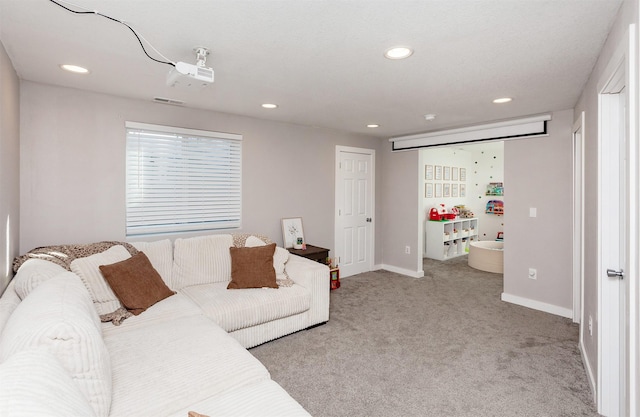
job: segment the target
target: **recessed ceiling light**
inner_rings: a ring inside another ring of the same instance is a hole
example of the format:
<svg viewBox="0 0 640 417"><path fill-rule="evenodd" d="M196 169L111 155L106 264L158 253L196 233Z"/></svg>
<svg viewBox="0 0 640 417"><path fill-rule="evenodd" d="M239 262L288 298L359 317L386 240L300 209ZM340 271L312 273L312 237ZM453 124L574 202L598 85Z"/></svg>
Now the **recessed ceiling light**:
<svg viewBox="0 0 640 417"><path fill-rule="evenodd" d="M89 70L83 67L78 66L69 64L63 64L59 66L66 71L82 74L86 74L89 73Z"/></svg>
<svg viewBox="0 0 640 417"><path fill-rule="evenodd" d="M395 47L388 49L384 54L385 57L389 59L402 59L407 58L413 54L413 50L411 48L405 47Z"/></svg>
<svg viewBox="0 0 640 417"><path fill-rule="evenodd" d="M368 124L367 127L370 128L377 128L381 126L378 124Z"/></svg>
<svg viewBox="0 0 640 417"><path fill-rule="evenodd" d="M264 103L266 104L262 104L262 107L266 109L274 109L278 107L278 105L270 103Z"/></svg>
<svg viewBox="0 0 640 417"><path fill-rule="evenodd" d="M513 99L508 97L504 97L502 98L498 98L493 100L493 103L497 104L501 104L511 102L512 100Z"/></svg>

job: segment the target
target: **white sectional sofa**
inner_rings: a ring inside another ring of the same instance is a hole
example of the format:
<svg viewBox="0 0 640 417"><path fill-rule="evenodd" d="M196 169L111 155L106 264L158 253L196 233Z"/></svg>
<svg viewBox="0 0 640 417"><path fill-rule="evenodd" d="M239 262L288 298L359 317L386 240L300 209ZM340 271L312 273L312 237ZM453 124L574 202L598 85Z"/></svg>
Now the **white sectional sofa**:
<svg viewBox="0 0 640 417"><path fill-rule="evenodd" d="M209 416L301 416L309 414L270 377L269 371L246 349L282 336L325 322L329 319L329 275L327 266L289 254L283 248L275 248L274 269L284 279L286 274L293 283L275 288L226 289L231 279L231 235L212 235L195 238L133 243L135 247L145 254L164 282L175 294L161 300L140 314L127 318L118 326L100 321L100 315L113 307L112 301L90 285L98 276L97 266L128 258L121 246L72 262L71 272L47 260L31 259L24 262L0 299L0 416L46 415L51 416L187 416L190 411Z"/></svg>

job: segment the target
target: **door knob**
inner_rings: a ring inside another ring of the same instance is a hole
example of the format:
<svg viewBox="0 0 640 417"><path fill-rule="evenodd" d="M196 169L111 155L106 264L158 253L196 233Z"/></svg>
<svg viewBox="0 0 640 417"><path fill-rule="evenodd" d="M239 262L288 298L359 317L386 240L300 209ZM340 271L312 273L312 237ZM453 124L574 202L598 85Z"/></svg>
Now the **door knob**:
<svg viewBox="0 0 640 417"><path fill-rule="evenodd" d="M618 277L619 279L623 279L624 277L624 272L622 269L618 270L611 269L607 269L607 276L610 277Z"/></svg>

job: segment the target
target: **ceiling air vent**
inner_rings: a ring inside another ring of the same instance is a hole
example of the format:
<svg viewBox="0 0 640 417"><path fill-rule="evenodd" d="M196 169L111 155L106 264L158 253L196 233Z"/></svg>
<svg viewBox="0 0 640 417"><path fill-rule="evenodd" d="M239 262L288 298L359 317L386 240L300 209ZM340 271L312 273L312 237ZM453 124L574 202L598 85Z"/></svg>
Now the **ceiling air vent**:
<svg viewBox="0 0 640 417"><path fill-rule="evenodd" d="M173 99L161 97L154 97L153 101L157 102L158 103L174 105L181 106L185 104L184 101Z"/></svg>

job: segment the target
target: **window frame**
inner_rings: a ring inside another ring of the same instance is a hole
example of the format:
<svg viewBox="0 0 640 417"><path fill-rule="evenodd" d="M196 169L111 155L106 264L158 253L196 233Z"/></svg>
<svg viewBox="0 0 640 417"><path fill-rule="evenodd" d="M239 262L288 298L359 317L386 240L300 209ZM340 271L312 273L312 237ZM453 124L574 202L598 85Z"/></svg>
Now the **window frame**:
<svg viewBox="0 0 640 417"><path fill-rule="evenodd" d="M197 232L219 230L233 230L242 229L242 135L127 121L125 127L125 236L131 238L152 235ZM140 148L152 146L155 134L162 143L150 156L139 156ZM207 143L226 150L221 153L213 152L209 154L198 149L208 147ZM139 187L131 186L134 182L140 184L142 175L150 172L151 176L146 186ZM166 195L173 193L177 196L182 196L182 201L171 207L171 199L176 197ZM161 198L153 194L159 185L166 188ZM150 220L154 215L161 219L155 223ZM156 210L149 209L154 203L161 208ZM185 221L168 221L185 216ZM199 181L200 173L209 178ZM158 172L173 172L168 177ZM224 171L229 172L229 177L224 177ZM197 214L199 210L210 214ZM154 166L150 161L160 161ZM166 171L166 166L174 169ZM182 188L176 182L184 184ZM202 189L208 190L204 195ZM211 205L206 201L214 201ZM138 133L138 139L133 138ZM159 170L160 165L165 166Z"/></svg>

